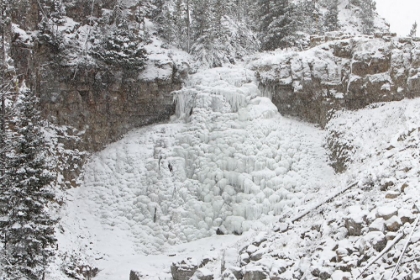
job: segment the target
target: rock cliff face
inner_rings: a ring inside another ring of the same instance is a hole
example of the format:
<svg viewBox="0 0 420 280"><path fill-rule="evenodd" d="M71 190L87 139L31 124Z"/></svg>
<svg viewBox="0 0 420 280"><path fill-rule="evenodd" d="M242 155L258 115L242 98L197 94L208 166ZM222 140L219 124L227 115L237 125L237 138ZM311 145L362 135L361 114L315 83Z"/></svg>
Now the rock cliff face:
<svg viewBox="0 0 420 280"><path fill-rule="evenodd" d="M98 64L93 66L71 67L62 67L56 63L47 67L39 69L36 87L41 96L42 110L44 117L55 124L70 126L76 128L83 140L81 149L92 151L100 150L107 144L116 140L131 129L163 120L174 114L175 108L171 92L181 87L181 80L175 78L174 76L178 71L171 62L164 65L157 65L163 70L167 70L168 76L151 80L144 79L138 71Z"/></svg>
<svg viewBox="0 0 420 280"><path fill-rule="evenodd" d="M171 92L180 89L188 70L188 64L173 60L168 50L162 49L150 33L145 49L149 58L144 69L126 67L126 65L110 64L90 56L85 47L98 44L98 30L107 27L105 17L115 7L116 1L94 1L94 6L85 1L69 1L65 3L66 13L56 28L60 31L56 38L57 44L46 41L40 36L40 10L37 1L28 0L19 2L23 7L17 7L12 14L11 55L15 63L20 79L25 80L40 98L42 115L54 125L70 127L69 133L76 133L82 140L73 149L93 151L99 150L133 128L164 120L173 114L175 109ZM130 11L137 8L126 3L124 12L129 22L136 23ZM94 18L95 22L89 22L88 18ZM155 75L143 75L147 72ZM85 33L92 34L89 38Z"/></svg>
<svg viewBox="0 0 420 280"><path fill-rule="evenodd" d="M405 98L412 98L420 95L420 77L419 73L420 61L420 44L416 38L396 38L386 34L376 34L375 37L359 37L330 41L303 52L290 52L274 53L258 58L251 62L251 66L256 70L261 90L267 95L271 97L281 113L300 117L307 121L317 123L324 127L327 123L333 109L358 109L375 102L383 102L396 101Z"/></svg>

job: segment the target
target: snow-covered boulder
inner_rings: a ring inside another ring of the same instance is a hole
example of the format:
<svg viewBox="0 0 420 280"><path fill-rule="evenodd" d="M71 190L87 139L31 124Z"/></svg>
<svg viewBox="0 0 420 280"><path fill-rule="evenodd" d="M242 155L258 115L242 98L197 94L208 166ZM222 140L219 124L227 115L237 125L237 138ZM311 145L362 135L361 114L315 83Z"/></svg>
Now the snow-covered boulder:
<svg viewBox="0 0 420 280"><path fill-rule="evenodd" d="M213 280L214 278L213 273L209 270L205 268L199 268L194 274L190 280Z"/></svg>
<svg viewBox="0 0 420 280"><path fill-rule="evenodd" d="M264 267L258 266L249 265L245 267L243 279L246 280L260 280L267 279L268 275L268 273L269 272L265 271Z"/></svg>
<svg viewBox="0 0 420 280"><path fill-rule="evenodd" d="M196 272L199 267L199 265L198 261L192 258L187 258L187 259L177 262L172 263L171 268L171 274L174 280L189 280Z"/></svg>
<svg viewBox="0 0 420 280"><path fill-rule="evenodd" d="M366 211L363 211L360 206L356 205L348 208L349 215L345 218L345 226L347 230L349 235L358 236L362 234L362 230L364 226L365 222L365 219L367 215Z"/></svg>

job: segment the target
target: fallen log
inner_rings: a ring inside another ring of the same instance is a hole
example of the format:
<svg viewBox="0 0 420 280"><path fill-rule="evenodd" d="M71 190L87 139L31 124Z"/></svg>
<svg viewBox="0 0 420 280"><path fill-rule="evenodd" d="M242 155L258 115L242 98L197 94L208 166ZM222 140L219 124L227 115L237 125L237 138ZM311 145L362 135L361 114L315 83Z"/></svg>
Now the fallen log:
<svg viewBox="0 0 420 280"><path fill-rule="evenodd" d="M319 203L307 210L299 214L291 220L291 223L294 223L315 210L326 203L327 203L336 197L340 195L348 190L353 187L357 185L358 184L357 182L352 184L351 184L342 190L336 193Z"/></svg>

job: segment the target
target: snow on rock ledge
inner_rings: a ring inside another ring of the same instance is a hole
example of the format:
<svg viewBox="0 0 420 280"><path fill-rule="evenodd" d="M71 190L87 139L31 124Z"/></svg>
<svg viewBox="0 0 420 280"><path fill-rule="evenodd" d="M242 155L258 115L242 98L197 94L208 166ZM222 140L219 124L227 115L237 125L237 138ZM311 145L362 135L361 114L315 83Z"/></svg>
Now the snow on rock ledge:
<svg viewBox="0 0 420 280"><path fill-rule="evenodd" d="M329 119L331 109L345 108L350 109L360 109L371 103L380 102L398 101L406 97L411 98L420 95L419 55L420 49L420 43L409 38L395 38L387 37L373 38L361 36L342 40L328 42L303 52L279 51L263 54L259 54L251 58L249 66L256 71L260 89L266 96L270 97L281 113L294 116L298 116L308 121L320 124L324 127Z"/></svg>

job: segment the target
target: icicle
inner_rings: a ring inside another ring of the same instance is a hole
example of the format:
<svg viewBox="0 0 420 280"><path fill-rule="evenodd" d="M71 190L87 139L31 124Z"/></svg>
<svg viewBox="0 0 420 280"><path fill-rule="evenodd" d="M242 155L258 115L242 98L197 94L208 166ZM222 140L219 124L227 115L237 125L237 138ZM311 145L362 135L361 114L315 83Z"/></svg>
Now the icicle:
<svg viewBox="0 0 420 280"><path fill-rule="evenodd" d="M269 198L270 203L273 205L277 204L281 199L281 197L277 194L272 194Z"/></svg>
<svg viewBox="0 0 420 280"><path fill-rule="evenodd" d="M246 208L244 204L236 204L235 206L234 204L233 211L233 215L238 216L245 217L246 213Z"/></svg>
<svg viewBox="0 0 420 280"><path fill-rule="evenodd" d="M281 201L281 202L274 204L272 204L272 209L274 213L274 215L278 215L282 214L285 204L284 206L284 202Z"/></svg>
<svg viewBox="0 0 420 280"><path fill-rule="evenodd" d="M263 212L262 205L257 205L253 204L255 205L247 205L246 208L246 219L249 220L256 220L260 218Z"/></svg>
<svg viewBox="0 0 420 280"><path fill-rule="evenodd" d="M246 194L251 194L253 192L254 188L255 185L253 181L248 178L246 178L245 180L244 178L243 185L243 192Z"/></svg>
<svg viewBox="0 0 420 280"><path fill-rule="evenodd" d="M275 193L273 189L266 187L268 188L264 188L263 191L264 194L266 198L268 198Z"/></svg>
<svg viewBox="0 0 420 280"><path fill-rule="evenodd" d="M263 214L268 214L268 213L271 209L271 205L269 200L266 197L263 202L262 209L263 207Z"/></svg>
<svg viewBox="0 0 420 280"><path fill-rule="evenodd" d="M184 89L182 90L174 93L174 101L176 104L176 116L178 117L189 116L191 110L195 107L195 103L197 95L197 91L193 89Z"/></svg>
<svg viewBox="0 0 420 280"><path fill-rule="evenodd" d="M264 193L263 192L259 192L256 197L257 204L258 203L262 203L266 197Z"/></svg>

